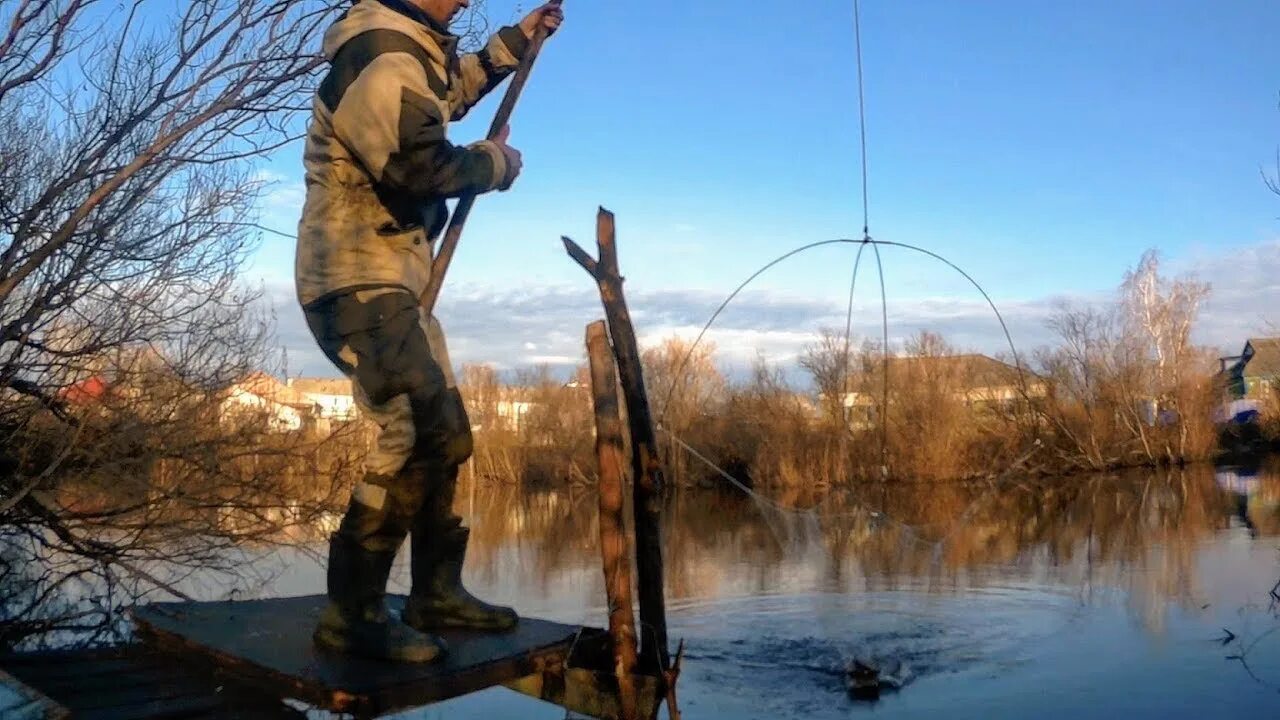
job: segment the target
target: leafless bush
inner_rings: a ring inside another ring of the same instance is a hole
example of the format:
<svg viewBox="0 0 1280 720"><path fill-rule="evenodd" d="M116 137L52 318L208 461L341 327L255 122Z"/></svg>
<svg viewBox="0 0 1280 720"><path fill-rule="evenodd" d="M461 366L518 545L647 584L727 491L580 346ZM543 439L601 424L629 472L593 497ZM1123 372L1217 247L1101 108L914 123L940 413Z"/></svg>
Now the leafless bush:
<svg viewBox="0 0 1280 720"><path fill-rule="evenodd" d="M679 437L698 446L704 446L710 438L711 421L721 412L727 389L726 380L715 364L715 346L709 342L693 347L691 342L677 337L670 337L643 352L641 357L646 386L655 414L663 429L658 438L661 456L668 476L677 482L688 476L692 469L690 456L675 444L674 438Z"/></svg>
<svg viewBox="0 0 1280 720"><path fill-rule="evenodd" d="M87 630L94 640L111 634L114 606L146 596L187 569L210 568L238 574L223 552L250 538L266 538L309 514L284 497L329 496L313 479L336 469L249 424L230 432L218 421L216 391L265 363L269 319L254 313L255 296L236 287L236 272L258 238L253 210L261 185L246 162L285 144L298 132L293 112L306 108L319 71L318 34L337 10L325 3L272 0L192 0L179 6L147 1L115 6L93 0L20 0L0 6L0 370L0 420L6 441L0 459L1 518L7 566L25 570L6 573L0 645L10 645L54 630ZM228 506L249 519L234 530L217 513ZM75 612L48 614L58 598L68 599ZM84 389L90 380L121 391L113 395Z"/></svg>
<svg viewBox="0 0 1280 720"><path fill-rule="evenodd" d="M451 32L460 38L459 43L460 48L465 51L471 51L479 49L487 40L491 32L491 27L486 0L472 0L469 7L463 11L450 28Z"/></svg>
<svg viewBox="0 0 1280 720"><path fill-rule="evenodd" d="M1035 354L1035 369L996 358L958 351L937 333L921 332L895 350L823 329L798 362L810 377L807 389L792 388L781 368L759 360L746 381L730 382L717 370L712 349L671 338L643 353L647 383L662 426L662 450L669 477L683 485L724 482L722 471L744 483L814 493L869 480L927 481L964 478L991 478L1013 470L1031 473L1061 473L1128 466L1177 464L1208 458L1217 448L1211 413L1219 397L1209 352L1190 343L1190 329L1209 287L1190 278L1169 279L1161 275L1156 254L1148 252L1124 280L1110 305L1061 307L1049 321L1062 342ZM591 467L581 429L589 425L585 402L565 404L563 388L542 374L524 377L521 397L531 403L519 432L491 433L479 455L493 474L526 478L537 458L556 457L560 467ZM476 384L475 397L502 394L491 374ZM561 472L533 472L540 477L567 476ZM704 457L697 458L682 445L687 444Z"/></svg>
<svg viewBox="0 0 1280 720"><path fill-rule="evenodd" d="M1049 322L1063 343L1058 348L1042 350L1038 355L1039 365L1050 381L1051 395L1042 412L1062 464L1097 469L1122 465L1176 462L1206 458L1213 449L1216 437L1210 419L1216 397L1210 352L1190 344L1190 330L1209 287L1190 278L1169 279L1160 275L1158 259L1154 252L1145 253L1137 268L1126 275L1115 304L1105 308L1062 306Z"/></svg>
<svg viewBox="0 0 1280 720"><path fill-rule="evenodd" d="M520 372L510 386L499 383L496 372L487 366L467 366L464 370L460 386L474 429L476 447L470 467L479 478L513 484L590 483L594 477L593 425L589 386L581 367L568 383L557 379L546 366Z"/></svg>

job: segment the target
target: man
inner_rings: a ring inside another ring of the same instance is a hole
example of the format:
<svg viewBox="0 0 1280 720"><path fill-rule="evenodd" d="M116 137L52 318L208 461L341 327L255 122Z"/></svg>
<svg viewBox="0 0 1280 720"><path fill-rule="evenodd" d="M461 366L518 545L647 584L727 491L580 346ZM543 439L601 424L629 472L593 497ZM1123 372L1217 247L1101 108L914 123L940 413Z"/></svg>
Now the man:
<svg viewBox="0 0 1280 720"><path fill-rule="evenodd" d="M328 358L351 379L357 404L381 429L339 529L331 538L327 584L330 601L313 635L317 646L362 656L408 662L430 662L445 653L444 643L429 632L450 626L496 631L513 628L518 620L513 610L489 605L471 596L459 582L469 532L451 511L458 468L472 453L470 425L457 390L440 326L418 308L418 298L430 278L432 244L447 222L446 198L510 188L521 169L521 155L501 138L460 147L446 140L446 128L515 69L538 25L554 32L564 18L558 4L543 5L514 26L501 29L480 52L457 56L457 40L446 28L469 0L359 0L327 31L322 49L332 63L316 94L304 154L307 195L298 235L296 273L298 296L313 334ZM410 533L412 590L401 619L390 616L384 604L385 588L396 552Z"/></svg>

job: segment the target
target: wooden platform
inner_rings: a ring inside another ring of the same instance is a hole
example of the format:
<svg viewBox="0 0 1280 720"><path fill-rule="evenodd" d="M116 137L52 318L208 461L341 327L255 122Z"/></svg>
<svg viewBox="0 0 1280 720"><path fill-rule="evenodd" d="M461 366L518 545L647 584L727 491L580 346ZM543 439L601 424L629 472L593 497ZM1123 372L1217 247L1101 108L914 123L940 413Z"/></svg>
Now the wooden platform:
<svg viewBox="0 0 1280 720"><path fill-rule="evenodd" d="M40 707L28 706L24 709L0 707L0 717L21 719L73 717L77 720L151 720L157 718L181 718L193 720L304 720L305 715L282 704L279 699L238 687L216 673L205 673L140 645L106 649L46 652L0 657L0 668L47 698Z"/></svg>
<svg viewBox="0 0 1280 720"><path fill-rule="evenodd" d="M40 692L0 669L0 718L7 720L62 720L69 717L69 711Z"/></svg>
<svg viewBox="0 0 1280 720"><path fill-rule="evenodd" d="M425 705L540 673L565 662L580 628L524 617L515 631L504 634L442 632L450 650L443 661L430 664L406 664L371 661L319 651L312 644L311 634L327 600L322 596L227 603L173 603L152 605L133 611L141 641L172 658L185 657L214 666L240 682L274 696L293 698L323 709L369 716ZM404 598L389 598L393 612L398 612Z"/></svg>

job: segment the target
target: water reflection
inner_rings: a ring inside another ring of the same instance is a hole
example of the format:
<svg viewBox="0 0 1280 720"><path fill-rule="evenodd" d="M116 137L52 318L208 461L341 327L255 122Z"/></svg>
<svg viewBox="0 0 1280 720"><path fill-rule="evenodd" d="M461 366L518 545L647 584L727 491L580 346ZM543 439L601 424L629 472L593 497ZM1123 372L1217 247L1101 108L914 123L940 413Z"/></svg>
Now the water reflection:
<svg viewBox="0 0 1280 720"><path fill-rule="evenodd" d="M1195 567L1201 544L1224 530L1243 526L1255 538L1280 535L1280 476L1255 469L1206 467L1054 481L906 485L857 489L819 499L785 496L769 498L774 503L810 509L787 512L734 491L681 494L668 502L665 516L668 595L674 602L703 598L805 591L847 593L903 589L937 594L1013 581L1068 588L1086 600L1096 592L1124 591L1152 629L1158 631L1167 602L1190 607L1202 602L1204 594ZM486 586L518 585L523 593L554 588L559 577L599 571L595 495L587 490L520 491L512 487L481 487L460 492L459 509L473 526L473 548L468 567ZM520 558L516 577L503 572L513 554Z"/></svg>
<svg viewBox="0 0 1280 720"><path fill-rule="evenodd" d="M1047 481L866 487L818 499L799 492L756 501L736 491L679 494L666 507L666 577L673 636L692 640L684 687L691 717L842 717L862 709L842 695L838 669L849 656L865 649L906 659L921 672L919 682L888 701L900 716L932 717L942 712L975 717L1086 717L1103 708L1125 708L1130 717L1266 716L1280 704L1280 644L1265 637L1278 623L1266 593L1280 576L1276 538L1280 533L1280 473L1256 467L1204 467ZM459 508L476 530L467 572L472 586L525 611L572 622L604 621L594 493L580 490L525 491L481 486L460 492ZM501 710L525 715L518 701L485 695L427 712L423 717L485 717ZM1255 680L1230 659L1249 644ZM1224 626L1247 637L1227 647L1216 642ZM781 511L778 504L810 510Z"/></svg>
<svg viewBox="0 0 1280 720"><path fill-rule="evenodd" d="M907 690L882 702L898 717L1090 717L1100 708L1121 709L1132 719L1272 714L1280 704L1280 625L1267 593L1280 576L1280 474L1273 467L1202 467L1049 481L866 486L819 498L795 490L754 500L735 490L679 493L665 505L666 578L672 638L688 638L690 650L682 686L687 718L840 718L870 709L845 697L839 671L846 659L862 651L904 659L920 676ZM465 477L455 507L473 529L465 579L476 593L534 616L600 626L605 621L603 576L600 568L596 494L589 488L539 489L468 483ZM315 546L300 551L244 548L242 564L256 580L235 589L237 597L315 594L323 590L323 521L311 530ZM563 713L498 689L417 712L414 718L563 717ZM228 587L191 576L180 587L204 600L226 597ZM408 590L407 559L401 556L392 589ZM1225 627L1240 637L1227 647L1217 642ZM1233 659L1247 648L1251 676Z"/></svg>
<svg viewBox="0 0 1280 720"><path fill-rule="evenodd" d="M1279 576L1280 476L1274 469L1206 467L1054 481L867 487L820 499L798 492L758 502L735 491L680 494L666 504L666 572L671 634L691 643L682 686L686 718L836 718L889 708L895 717L1090 717L1121 710L1130 718L1272 716L1280 703L1280 642L1266 593ZM474 528L466 580L477 592L532 614L575 623L603 624L605 614L595 496L589 489L538 490L463 484L456 508ZM921 674L909 688L873 707L854 703L844 694L839 670L850 655L865 651L902 658ZM415 718L563 717L563 713L497 689L408 714ZM270 590L279 593L316 592L320 586L319 567L294 565ZM1237 661L1224 659L1249 647L1250 676ZM1227 647L1218 641L1225 626L1242 637ZM780 512L772 504L812 508L803 512Z"/></svg>

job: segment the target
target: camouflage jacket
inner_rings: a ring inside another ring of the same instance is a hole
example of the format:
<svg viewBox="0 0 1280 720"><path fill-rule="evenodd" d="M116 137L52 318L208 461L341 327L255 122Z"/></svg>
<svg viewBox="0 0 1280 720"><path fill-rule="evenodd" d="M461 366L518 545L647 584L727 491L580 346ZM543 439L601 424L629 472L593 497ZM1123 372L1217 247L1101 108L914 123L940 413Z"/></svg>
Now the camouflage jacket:
<svg viewBox="0 0 1280 720"><path fill-rule="evenodd" d="M447 221L446 199L495 189L509 184L507 159L495 143L484 141L460 148L446 139L448 121L458 119L515 68L529 41L518 27L503 28L478 52L457 56L457 38L440 30L404 0L361 0L326 32L322 48L331 65L313 100L304 153L306 199L298 230L295 272L299 300L304 306L337 292L363 288L399 286L420 294L430 278L432 243Z"/></svg>

